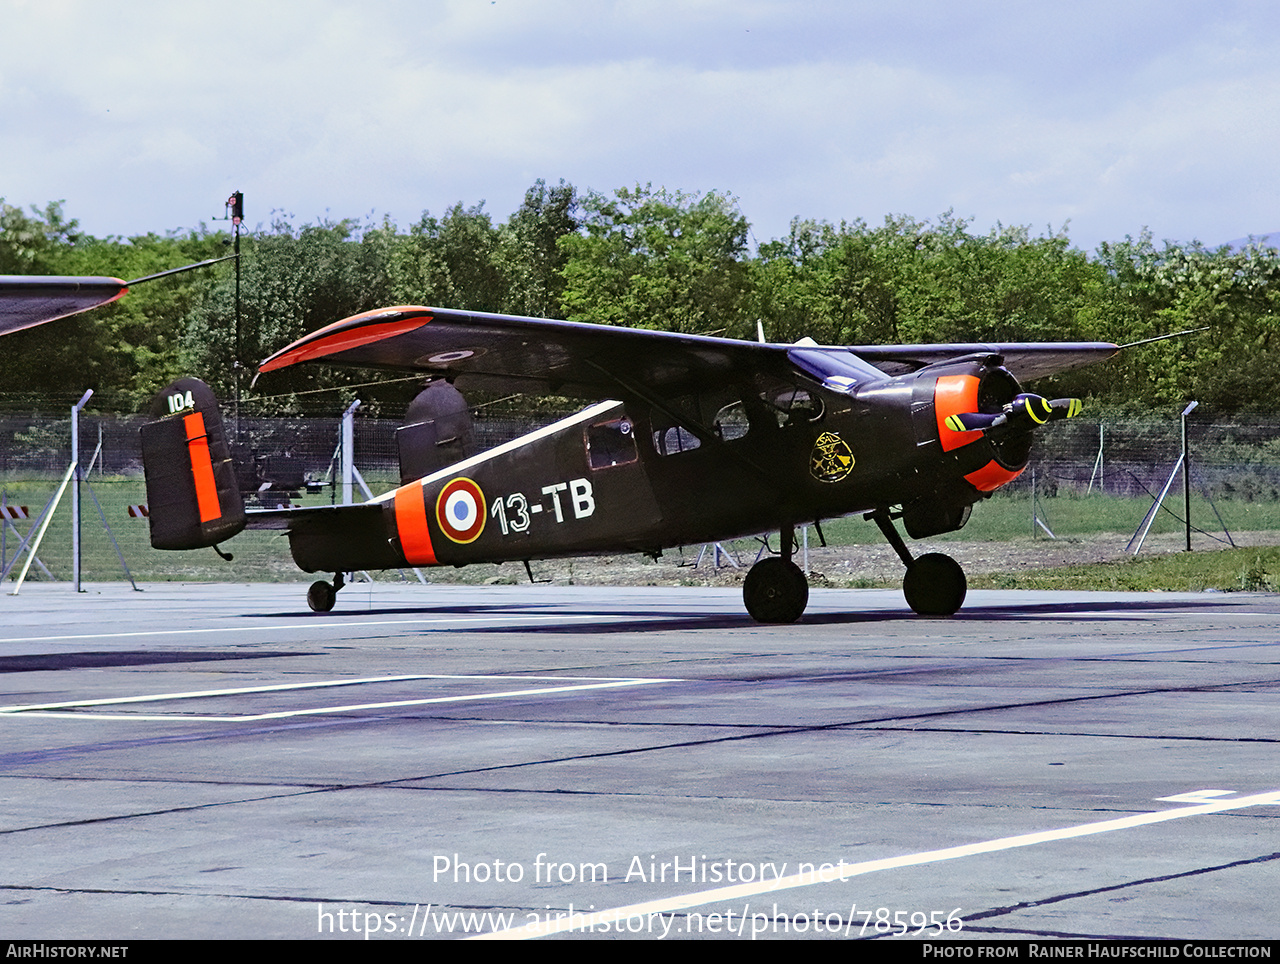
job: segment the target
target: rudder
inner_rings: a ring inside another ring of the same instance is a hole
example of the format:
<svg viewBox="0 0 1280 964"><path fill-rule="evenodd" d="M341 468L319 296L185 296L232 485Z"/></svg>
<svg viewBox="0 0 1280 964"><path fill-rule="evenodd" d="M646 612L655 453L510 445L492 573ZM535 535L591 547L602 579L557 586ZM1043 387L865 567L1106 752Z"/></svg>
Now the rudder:
<svg viewBox="0 0 1280 964"><path fill-rule="evenodd" d="M142 426L141 434L152 547L159 549L193 549L214 546L234 536L245 527L245 513L217 400L210 387L197 378L180 378L169 385L154 399L150 413L153 420Z"/></svg>

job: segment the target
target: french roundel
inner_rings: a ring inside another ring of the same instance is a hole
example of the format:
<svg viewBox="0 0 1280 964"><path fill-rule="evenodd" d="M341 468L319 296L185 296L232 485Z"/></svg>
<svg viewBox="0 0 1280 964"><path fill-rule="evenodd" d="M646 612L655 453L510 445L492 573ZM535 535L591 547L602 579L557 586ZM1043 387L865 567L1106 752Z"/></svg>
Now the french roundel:
<svg viewBox="0 0 1280 964"><path fill-rule="evenodd" d="M486 518L486 501L482 491L476 483L468 478L461 477L454 479L444 486L436 501L436 517L439 527L446 537L457 543L465 544L472 542L479 537L483 530Z"/></svg>

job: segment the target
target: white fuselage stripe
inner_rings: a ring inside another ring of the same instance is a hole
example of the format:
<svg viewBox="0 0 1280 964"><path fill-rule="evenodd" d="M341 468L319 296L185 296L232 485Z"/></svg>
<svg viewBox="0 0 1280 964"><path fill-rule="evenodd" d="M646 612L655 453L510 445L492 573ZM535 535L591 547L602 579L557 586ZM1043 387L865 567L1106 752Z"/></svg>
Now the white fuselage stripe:
<svg viewBox="0 0 1280 964"><path fill-rule="evenodd" d="M461 474L482 463L491 459L534 443L574 424L598 417L621 403L616 400L607 400L595 404L581 411L542 428L446 467L411 484L426 485ZM395 489L371 500L372 504L394 499Z"/></svg>

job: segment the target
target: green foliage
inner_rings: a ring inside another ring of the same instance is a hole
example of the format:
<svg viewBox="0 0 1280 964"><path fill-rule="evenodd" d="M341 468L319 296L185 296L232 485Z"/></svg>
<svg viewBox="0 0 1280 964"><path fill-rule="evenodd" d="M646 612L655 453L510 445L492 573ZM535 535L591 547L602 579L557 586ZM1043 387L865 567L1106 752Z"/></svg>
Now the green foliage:
<svg viewBox="0 0 1280 964"><path fill-rule="evenodd" d="M64 201L50 202L42 210L33 205L31 209L33 217L0 199L0 274L42 274L60 272L57 263L61 254L76 243L78 221L65 219L62 209Z"/></svg>
<svg viewBox="0 0 1280 964"><path fill-rule="evenodd" d="M483 211L483 202L467 209L459 202L447 211L442 220L424 212L420 220L395 247L390 266L391 282L397 301L478 311L501 311L507 296L507 282L498 260L499 235L489 215Z"/></svg>
<svg viewBox="0 0 1280 964"><path fill-rule="evenodd" d="M712 192L702 196L638 186L633 190L622 187L611 196L593 193L586 198L582 233L564 235L559 243L567 256L563 302L567 316L572 320L682 332L750 337L753 328L743 315L748 283L745 259L748 225L730 196Z"/></svg>
<svg viewBox="0 0 1280 964"><path fill-rule="evenodd" d="M181 367L201 374L224 399L234 394L233 364L237 357L244 368L251 372L259 361L305 334L353 314L387 305L391 300L390 264L396 229L390 222L359 232L360 223L351 219L297 227L280 217L266 230L241 235L239 349L236 344L236 277L233 265L221 270L186 317L181 346ZM269 391L274 395L321 386L339 386L353 380L350 375L316 371L288 372L273 378ZM241 389L247 388L247 378L242 375Z"/></svg>
<svg viewBox="0 0 1280 964"><path fill-rule="evenodd" d="M541 178L529 190L521 207L500 230L499 257L505 268L507 291L504 310L517 314L539 317L558 317L561 313L565 287L564 270L568 260L567 251L558 244L561 238L577 234L579 227L579 202L575 188L561 180L558 186L549 189Z"/></svg>
<svg viewBox="0 0 1280 964"><path fill-rule="evenodd" d="M527 191L523 204L504 225L495 226L481 204L466 209L459 201L439 220L426 211L407 237L396 238L390 262L391 284L397 301L477 311L503 312L544 317L559 315L564 282L562 274L567 258L558 245L560 238L578 231L576 190L563 181L551 189L540 179Z"/></svg>
<svg viewBox="0 0 1280 964"><path fill-rule="evenodd" d="M1081 251L1071 248L1064 233L1033 239L1025 228L997 228L985 235L971 234L968 222L947 212L934 225L904 217L889 218L877 229L860 221L839 226L795 221L788 239L763 244L753 268L755 306L771 340L788 341L807 335L823 343L850 344L1047 340L1072 340L1080 337L1090 288L1102 278Z"/></svg>
<svg viewBox="0 0 1280 964"><path fill-rule="evenodd" d="M55 397L59 408L67 395L79 396L87 387L95 390L94 408L130 410L149 397L176 374L183 319L208 279L195 272L133 286L126 298L92 312L8 335L0 359L0 381L6 393L26 399L26 407L45 407ZM225 237L202 230L182 235L98 239L76 233L76 222L65 217L58 201L28 216L5 204L0 219L0 258L10 272L108 276L131 280L223 254Z"/></svg>
<svg viewBox="0 0 1280 964"><path fill-rule="evenodd" d="M296 227L286 219L242 236L239 360L246 370L295 338L357 312L405 302L754 339L758 320L771 342L791 342L807 336L826 344L1099 340L1123 344L1208 325L1209 333L1134 347L1109 363L1063 374L1034 386L1045 394L1086 396L1112 409L1170 410L1195 397L1211 412L1275 411L1280 402L1280 253L1253 243L1240 250L1154 242L1149 232L1101 246L1093 257L1071 245L1064 229L1034 236L1027 228L1001 226L982 234L950 211L929 222L893 215L877 226L796 219L785 237L764 242L753 256L747 249L748 226L731 195L639 187L580 197L572 185L536 181L507 222L499 223L480 205L455 204L439 218L427 212L405 233L392 222L328 221ZM230 264L137 286L113 306L8 337L0 366L6 393L33 400L28 407L95 388L95 407L132 411L177 373L198 372L228 397L235 357L235 270ZM58 273L139 277L228 252L228 237L205 229L181 235L97 239L82 235L59 201L25 210L0 201L0 273ZM368 375L315 369L277 375L266 390L281 393L354 384Z"/></svg>
<svg viewBox="0 0 1280 964"><path fill-rule="evenodd" d="M1111 276L1111 315L1123 329L1121 340L1135 341L1181 330L1209 327L1207 334L1157 343L1134 350L1119 364L1124 388L1157 404L1178 405L1193 397L1218 411L1232 412L1244 409L1274 409L1280 388L1280 346L1275 337L1280 318L1280 257L1275 249L1251 243L1238 252L1225 247L1212 251L1199 244L1179 245L1167 242L1157 251L1148 231L1136 239L1099 247L1098 260Z"/></svg>
<svg viewBox="0 0 1280 964"><path fill-rule="evenodd" d="M1148 556L1088 565L1078 565L1006 574L976 575L970 579L970 589L1013 589L1099 591L1275 591L1280 571L1280 548L1241 549Z"/></svg>

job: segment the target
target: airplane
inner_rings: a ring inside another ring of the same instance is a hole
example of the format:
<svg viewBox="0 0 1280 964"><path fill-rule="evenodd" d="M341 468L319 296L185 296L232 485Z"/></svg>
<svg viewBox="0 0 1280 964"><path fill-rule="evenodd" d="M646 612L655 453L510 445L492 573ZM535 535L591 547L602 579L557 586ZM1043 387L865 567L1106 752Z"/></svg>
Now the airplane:
<svg viewBox="0 0 1280 964"><path fill-rule="evenodd" d="M107 276L11 275L0 275L0 336L91 310L122 298L133 286L234 259L236 255L210 259L127 281Z"/></svg>
<svg viewBox="0 0 1280 964"><path fill-rule="evenodd" d="M91 276L34 276L0 275L0 335L6 334L83 312L117 300L127 293L129 283L113 277Z"/></svg>
<svg viewBox="0 0 1280 964"><path fill-rule="evenodd" d="M1018 476L1028 462L1034 429L1079 413L1080 402L1025 393L1020 382L1108 359L1120 349L1109 343L1025 343L826 347L813 343L777 344L419 306L396 306L355 315L308 334L262 361L256 378L300 364L325 363L420 373L427 380L398 431L401 485L360 505L244 508L227 437L213 390L196 378L179 378L156 397L142 435L152 546L163 549L215 548L245 528L283 530L300 570L335 575L311 584L306 599L315 612L330 612L347 573L418 566L453 566L635 551L656 557L665 549L778 531L781 551L756 561L742 584L746 610L760 623L788 623L800 618L808 602L808 578L792 560L798 527L858 513L875 523L906 566L903 592L910 609L924 616L951 616L962 606L968 585L960 564L940 552L913 556L894 523L915 540L962 528L973 505ZM543 393L591 400L583 410L509 442L475 452L466 390Z"/></svg>

